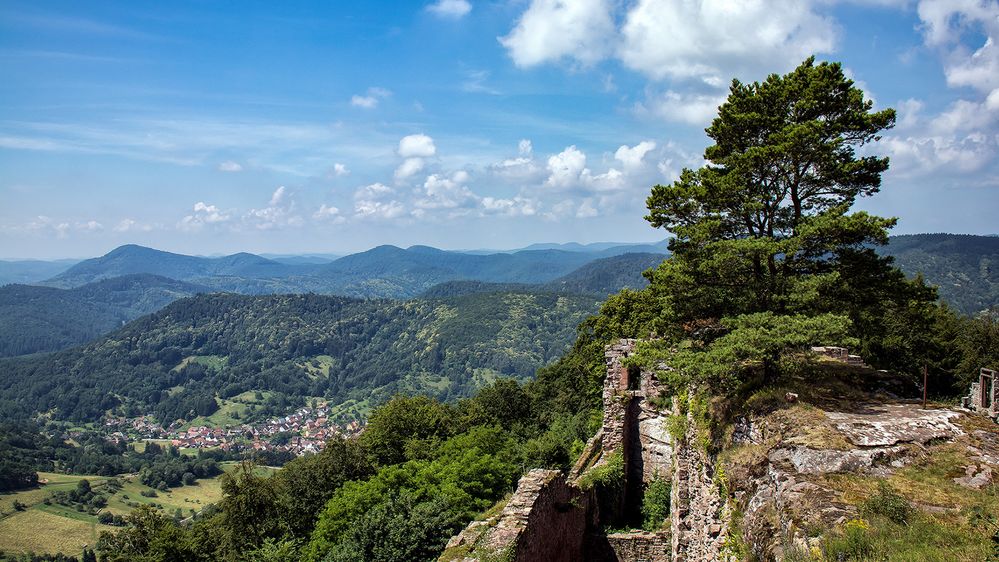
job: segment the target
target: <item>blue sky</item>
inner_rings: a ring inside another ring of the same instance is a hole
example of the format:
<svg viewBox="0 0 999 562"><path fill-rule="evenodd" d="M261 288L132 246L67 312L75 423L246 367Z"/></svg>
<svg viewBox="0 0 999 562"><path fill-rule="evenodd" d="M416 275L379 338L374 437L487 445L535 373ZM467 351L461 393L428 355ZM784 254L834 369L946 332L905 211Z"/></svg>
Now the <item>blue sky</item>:
<svg viewBox="0 0 999 562"><path fill-rule="evenodd" d="M382 244L426 244L446 248L510 248L543 241L652 241L665 237L641 220L650 185L672 181L683 167L699 167L707 139L703 133L733 76L748 82L791 69L809 54L841 62L878 106L898 109L900 123L870 150L892 157L881 195L862 202L861 208L901 218L896 232L999 233L999 2L975 0L805 1L578 0L387 2L7 2L0 10L0 257L81 257L101 254L126 242L186 253L273 252L351 252Z"/></svg>

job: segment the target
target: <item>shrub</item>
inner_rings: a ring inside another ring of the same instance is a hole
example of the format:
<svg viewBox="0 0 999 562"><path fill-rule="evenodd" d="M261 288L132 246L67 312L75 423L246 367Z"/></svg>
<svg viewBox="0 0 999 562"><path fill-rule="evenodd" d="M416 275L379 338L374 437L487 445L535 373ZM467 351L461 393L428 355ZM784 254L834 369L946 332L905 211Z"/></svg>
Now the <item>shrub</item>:
<svg viewBox="0 0 999 562"><path fill-rule="evenodd" d="M678 415L669 415L666 419L666 427L667 431L675 443L679 443L685 440L687 429L687 416L682 414Z"/></svg>
<svg viewBox="0 0 999 562"><path fill-rule="evenodd" d="M878 481L878 492L869 497L862 505L862 512L868 515L880 515L899 525L907 523L913 511L911 504L895 489L885 481Z"/></svg>
<svg viewBox="0 0 999 562"><path fill-rule="evenodd" d="M642 506L643 528L648 531L654 531L660 529L670 514L671 480L657 473L651 482L646 487Z"/></svg>
<svg viewBox="0 0 999 562"><path fill-rule="evenodd" d="M607 490L618 490L623 488L624 478L624 462L622 453L614 452L604 464L593 467L579 478L578 483L579 487L585 490L596 488Z"/></svg>
<svg viewBox="0 0 999 562"><path fill-rule="evenodd" d="M776 410L789 406L785 399L786 390L776 387L771 386L755 391L745 402L745 408L747 412L758 414L767 414Z"/></svg>
<svg viewBox="0 0 999 562"><path fill-rule="evenodd" d="M854 519L846 522L842 534L828 538L825 542L824 548L826 558L832 560L864 560L872 553L872 542L869 534L870 526L865 519Z"/></svg>

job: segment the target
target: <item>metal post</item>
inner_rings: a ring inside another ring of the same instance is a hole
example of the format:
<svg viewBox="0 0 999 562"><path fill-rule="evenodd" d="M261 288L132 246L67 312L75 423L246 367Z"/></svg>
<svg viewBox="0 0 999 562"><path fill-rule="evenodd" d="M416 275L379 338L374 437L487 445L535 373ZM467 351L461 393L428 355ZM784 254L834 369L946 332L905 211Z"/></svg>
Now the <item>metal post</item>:
<svg viewBox="0 0 999 562"><path fill-rule="evenodd" d="M923 409L926 409L927 395L928 373L928 369L926 364L924 364L923 371L924 378L923 383Z"/></svg>

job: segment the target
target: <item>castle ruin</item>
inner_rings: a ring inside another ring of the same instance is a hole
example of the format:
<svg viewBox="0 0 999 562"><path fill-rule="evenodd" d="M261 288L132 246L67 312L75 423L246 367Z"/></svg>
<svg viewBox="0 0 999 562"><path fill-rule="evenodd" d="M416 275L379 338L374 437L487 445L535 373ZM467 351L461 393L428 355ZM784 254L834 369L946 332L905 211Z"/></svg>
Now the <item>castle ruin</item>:
<svg viewBox="0 0 999 562"><path fill-rule="evenodd" d="M979 374L979 380L971 384L970 393L961 400L963 407L977 413L999 420L999 372L981 367Z"/></svg>
<svg viewBox="0 0 999 562"><path fill-rule="evenodd" d="M483 521L475 521L451 540L440 560L476 561L498 557L515 562L580 561L665 562L674 561L725 560L724 546L727 535L727 507L716 485L713 460L696 443L696 428L690 413L681 413L675 399L670 400L653 372L628 365L626 359L634 353L636 340L622 340L605 348L606 376L603 389L603 424L567 475L551 470L534 469L523 476L501 513ZM670 516L659 529L651 531L640 530L645 489L654 479L668 479L671 483ZM624 463L620 485L606 491L587 485L587 477L615 462ZM688 416L684 439L674 439L667 430L667 416ZM606 529L637 529L610 532Z"/></svg>

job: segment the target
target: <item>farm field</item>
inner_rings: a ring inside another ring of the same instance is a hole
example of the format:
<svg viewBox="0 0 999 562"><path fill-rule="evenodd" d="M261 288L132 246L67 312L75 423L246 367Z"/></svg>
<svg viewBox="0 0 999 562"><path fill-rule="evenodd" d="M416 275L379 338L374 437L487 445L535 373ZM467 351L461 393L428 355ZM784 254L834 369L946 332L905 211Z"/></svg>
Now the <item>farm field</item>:
<svg viewBox="0 0 999 562"><path fill-rule="evenodd" d="M80 480L87 479L95 491L105 491L108 477L57 474L39 472L39 479L49 481L35 489L0 495L0 553L38 553L78 555L86 545L94 545L101 531L115 529L98 523L97 516L55 503L47 505L43 501L55 492L73 490ZM145 497L140 493L152 489L140 483L135 475L123 475L124 486L108 497L107 505L103 510L118 515L126 515L140 505L151 505L172 517L179 512L181 517L186 518L222 497L220 478L201 479L194 485L177 487L165 492L157 492L156 497ZM276 469L258 466L254 471L260 475L271 475ZM223 469L230 472L238 463L223 463ZM14 510L15 500L25 506L23 511Z"/></svg>

